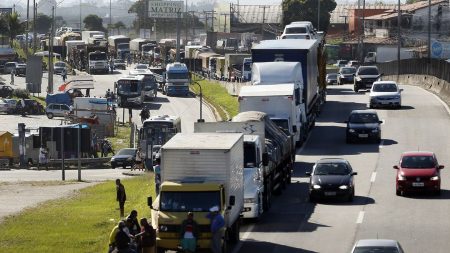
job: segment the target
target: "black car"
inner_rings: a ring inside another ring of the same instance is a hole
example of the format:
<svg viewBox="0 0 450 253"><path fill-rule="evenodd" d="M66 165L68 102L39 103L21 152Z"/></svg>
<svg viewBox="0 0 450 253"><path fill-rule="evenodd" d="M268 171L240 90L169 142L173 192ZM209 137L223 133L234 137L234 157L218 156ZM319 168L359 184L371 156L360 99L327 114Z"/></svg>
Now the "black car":
<svg viewBox="0 0 450 253"><path fill-rule="evenodd" d="M351 143L357 140L371 140L377 143L381 142L381 130L380 126L383 121L380 121L376 111L372 110L355 110L350 113L347 123L346 132L346 142Z"/></svg>
<svg viewBox="0 0 450 253"><path fill-rule="evenodd" d="M354 175L358 175L353 170L350 164L347 160L339 158L325 158L319 160L314 166L312 172L307 172L306 175L310 177L309 188L309 198L312 203L322 198L342 198L348 201L353 201L355 193L355 184L353 178Z"/></svg>
<svg viewBox="0 0 450 253"><path fill-rule="evenodd" d="M354 81L354 76L356 72L356 68L352 67L343 67L341 68L340 69L337 78L337 83L338 85L342 85L346 83L353 83Z"/></svg>
<svg viewBox="0 0 450 253"><path fill-rule="evenodd" d="M357 69L357 70L354 77L354 91L357 92L360 90L369 90L372 88L372 84L376 81L380 81L380 76L383 74L380 74L378 68L375 66L362 66Z"/></svg>
<svg viewBox="0 0 450 253"><path fill-rule="evenodd" d="M11 86L5 85L0 85L0 97L2 98L6 98L11 97L14 90Z"/></svg>
<svg viewBox="0 0 450 253"><path fill-rule="evenodd" d="M114 63L114 69L120 69L125 70L126 68L126 64L124 60L122 59L114 59L113 65Z"/></svg>
<svg viewBox="0 0 450 253"><path fill-rule="evenodd" d="M135 148L125 148L120 150L119 151L119 152L112 157L111 160L111 166L114 170L117 167L121 167L125 169L126 167L130 167L134 166L137 149Z"/></svg>
<svg viewBox="0 0 450 253"><path fill-rule="evenodd" d="M17 64L15 71L15 75L18 76L26 76L26 64L22 64L21 63Z"/></svg>

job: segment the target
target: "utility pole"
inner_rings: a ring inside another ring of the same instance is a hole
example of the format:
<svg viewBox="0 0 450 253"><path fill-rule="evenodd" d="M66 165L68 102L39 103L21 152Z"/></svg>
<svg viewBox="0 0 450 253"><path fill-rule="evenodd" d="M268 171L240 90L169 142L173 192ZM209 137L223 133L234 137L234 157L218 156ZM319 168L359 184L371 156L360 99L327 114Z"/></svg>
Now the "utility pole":
<svg viewBox="0 0 450 253"><path fill-rule="evenodd" d="M188 11L187 13L191 14L192 17L191 22L192 20L191 26L192 24L192 36L195 36L195 19L194 15L195 11Z"/></svg>
<svg viewBox="0 0 450 253"><path fill-rule="evenodd" d="M47 93L53 94L53 42L54 38L55 22L54 23L55 17L55 6L53 6L52 9L52 19L51 32L49 37L50 47L49 45L48 64L48 82Z"/></svg>
<svg viewBox="0 0 450 253"><path fill-rule="evenodd" d="M29 51L28 49L29 45L29 37L28 39L29 35L29 1L31 0L27 0L27 16L26 31L26 35L25 42L26 46L25 47L25 51L27 59L28 59Z"/></svg>
<svg viewBox="0 0 450 253"><path fill-rule="evenodd" d="M364 45L365 29L365 0L363 0L363 11L362 16L363 14L362 21L362 29L361 46L361 58L359 59L364 59Z"/></svg>
<svg viewBox="0 0 450 253"><path fill-rule="evenodd" d="M429 0L428 3L429 7L428 5L428 51L427 49L428 57L428 63L431 63L431 0Z"/></svg>
<svg viewBox="0 0 450 253"><path fill-rule="evenodd" d="M229 14L220 14L220 15L225 17L224 29L223 32L226 32L227 24L227 16L231 15Z"/></svg>
<svg viewBox="0 0 450 253"><path fill-rule="evenodd" d="M37 49L37 36L36 27L37 9L37 5L35 1L36 0L33 0L33 6L34 4L33 13L33 54L36 53Z"/></svg>
<svg viewBox="0 0 450 253"><path fill-rule="evenodd" d="M206 32L208 30L207 28L207 24L209 15L211 15L211 29L214 33L214 18L215 20L214 14L217 12L213 10L214 11L204 11L205 17L205 28Z"/></svg>
<svg viewBox="0 0 450 253"><path fill-rule="evenodd" d="M259 6L259 8L263 8L263 15L262 19L261 32L262 39L264 39L264 32L265 16L265 12L266 8L268 8L270 7L265 5L263 6Z"/></svg>
<svg viewBox="0 0 450 253"><path fill-rule="evenodd" d="M401 15L400 0L398 0L398 9L397 26L398 38L397 45L398 43L397 52L397 76L401 75L400 74L400 59L401 41Z"/></svg>
<svg viewBox="0 0 450 253"><path fill-rule="evenodd" d="M357 37L358 41L357 52L357 56L361 62L363 62L361 58L361 24L361 19L360 15L361 13L360 4L360 0L358 0L357 18Z"/></svg>
<svg viewBox="0 0 450 253"><path fill-rule="evenodd" d="M79 15L80 29L80 33L82 29L82 15L81 4L82 0L79 1L80 5L80 11Z"/></svg>
<svg viewBox="0 0 450 253"><path fill-rule="evenodd" d="M179 62L180 62L180 20L181 12L177 12L176 29L176 61Z"/></svg>
<svg viewBox="0 0 450 253"><path fill-rule="evenodd" d="M109 29L112 30L112 11L111 0L109 2ZM112 33L110 31L109 31L109 33ZM110 34L108 34L110 35L112 34Z"/></svg>
<svg viewBox="0 0 450 253"><path fill-rule="evenodd" d="M318 6L317 21L317 29L319 32L320 28L320 0L316 0L318 1Z"/></svg>
<svg viewBox="0 0 450 253"><path fill-rule="evenodd" d="M188 38L188 0L186 0L185 5L184 19L185 33L185 45L187 44Z"/></svg>

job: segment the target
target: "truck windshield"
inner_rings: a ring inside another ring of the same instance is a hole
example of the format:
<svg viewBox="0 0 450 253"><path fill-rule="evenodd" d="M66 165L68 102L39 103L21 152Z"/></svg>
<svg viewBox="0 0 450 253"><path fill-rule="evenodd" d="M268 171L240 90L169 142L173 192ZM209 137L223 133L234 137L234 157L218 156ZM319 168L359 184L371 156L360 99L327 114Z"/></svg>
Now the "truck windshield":
<svg viewBox="0 0 450 253"><path fill-rule="evenodd" d="M188 73L186 72L184 73L168 73L168 79L188 79Z"/></svg>
<svg viewBox="0 0 450 253"><path fill-rule="evenodd" d="M152 143L155 145L162 145L175 135L176 131L174 127L172 122L163 122L147 121L145 122L144 123L143 129L143 134L144 134L143 138L153 142Z"/></svg>
<svg viewBox="0 0 450 253"><path fill-rule="evenodd" d="M286 135L290 135L289 128L289 121L286 119L272 119L272 120L275 124L277 126L284 131Z"/></svg>
<svg viewBox="0 0 450 253"><path fill-rule="evenodd" d="M286 28L286 32L284 33L289 34L298 34L307 33L307 31L306 27L293 27L291 28Z"/></svg>
<svg viewBox="0 0 450 253"><path fill-rule="evenodd" d="M120 45L119 43L117 47L120 49L129 49L129 44L125 43L121 43Z"/></svg>
<svg viewBox="0 0 450 253"><path fill-rule="evenodd" d="M138 92L140 91L139 86L139 84L137 80L119 80L118 83L118 89L120 93L133 92Z"/></svg>
<svg viewBox="0 0 450 253"><path fill-rule="evenodd" d="M107 60L107 57L105 53L102 54L102 53L98 54L92 54L88 57L90 57L90 60L94 61Z"/></svg>
<svg viewBox="0 0 450 253"><path fill-rule="evenodd" d="M250 143L244 142L244 167L255 167L257 166L256 161L256 154L255 145L252 143Z"/></svg>
<svg viewBox="0 0 450 253"><path fill-rule="evenodd" d="M155 78L153 75L145 75L144 78L144 86L143 90L146 91L154 90L157 86Z"/></svg>
<svg viewBox="0 0 450 253"><path fill-rule="evenodd" d="M220 206L221 200L219 191L193 192L168 192L162 191L160 194L160 211L181 212L191 211L198 212L208 212L211 207L216 206Z"/></svg>
<svg viewBox="0 0 450 253"><path fill-rule="evenodd" d="M244 63L244 71L251 71L251 63Z"/></svg>

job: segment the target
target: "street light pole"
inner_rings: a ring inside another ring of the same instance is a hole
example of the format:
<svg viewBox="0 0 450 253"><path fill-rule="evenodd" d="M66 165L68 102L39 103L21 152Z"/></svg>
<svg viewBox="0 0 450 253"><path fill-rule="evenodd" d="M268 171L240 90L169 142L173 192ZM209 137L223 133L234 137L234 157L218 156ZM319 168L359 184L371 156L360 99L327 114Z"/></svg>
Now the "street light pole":
<svg viewBox="0 0 450 253"><path fill-rule="evenodd" d="M202 116L202 88L200 84L196 81L194 81L194 84L198 85L200 90L199 97L200 95L200 118L196 121L199 122L204 122L204 120Z"/></svg>
<svg viewBox="0 0 450 253"><path fill-rule="evenodd" d="M397 59L397 76L401 75L400 74L400 59L401 41L401 17L400 0L398 0L398 8L397 27L398 37Z"/></svg>
<svg viewBox="0 0 450 253"><path fill-rule="evenodd" d="M317 0L318 4L317 20L317 30L320 31L320 0Z"/></svg>
<svg viewBox="0 0 450 253"><path fill-rule="evenodd" d="M428 63L431 63L431 0L429 0L428 3L429 4L428 9Z"/></svg>

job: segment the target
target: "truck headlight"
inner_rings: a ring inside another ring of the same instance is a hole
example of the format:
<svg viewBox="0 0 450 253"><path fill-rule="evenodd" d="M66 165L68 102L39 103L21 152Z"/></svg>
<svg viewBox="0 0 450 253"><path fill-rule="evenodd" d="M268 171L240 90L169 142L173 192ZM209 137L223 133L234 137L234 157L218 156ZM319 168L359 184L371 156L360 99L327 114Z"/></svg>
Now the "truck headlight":
<svg viewBox="0 0 450 253"><path fill-rule="evenodd" d="M321 189L321 186L319 185L313 185L312 188L315 189Z"/></svg>
<svg viewBox="0 0 450 253"><path fill-rule="evenodd" d="M346 185L342 185L338 188L342 190L347 190L349 187Z"/></svg>
<svg viewBox="0 0 450 253"><path fill-rule="evenodd" d="M169 230L168 229L167 226L163 225L160 225L159 227L159 231L165 232Z"/></svg>

